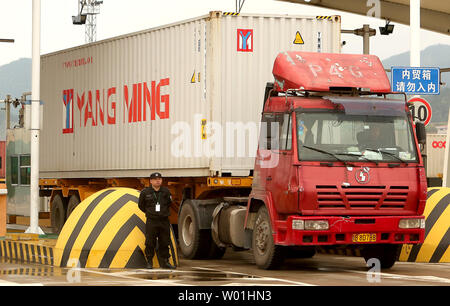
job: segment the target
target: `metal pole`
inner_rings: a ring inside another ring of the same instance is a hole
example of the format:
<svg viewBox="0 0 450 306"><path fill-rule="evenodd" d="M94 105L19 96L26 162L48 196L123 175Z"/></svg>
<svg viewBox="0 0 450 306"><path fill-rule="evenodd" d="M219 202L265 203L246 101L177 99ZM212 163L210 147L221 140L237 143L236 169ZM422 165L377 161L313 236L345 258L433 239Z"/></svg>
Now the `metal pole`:
<svg viewBox="0 0 450 306"><path fill-rule="evenodd" d="M421 0L410 0L410 41L411 39L410 48L410 67L420 67L421 63L420 53L421 49L420 35L421 23L421 9L420 11L421 4Z"/></svg>
<svg viewBox="0 0 450 306"><path fill-rule="evenodd" d="M444 159L443 178L442 187L450 187L450 145L449 147L450 141L450 131L448 128L447 130L446 143ZM448 127L450 127L450 109L449 107L448 123Z"/></svg>
<svg viewBox="0 0 450 306"><path fill-rule="evenodd" d="M6 95L5 105L6 111L6 128L7 130L10 129L10 97L11 99L10 95Z"/></svg>
<svg viewBox="0 0 450 306"><path fill-rule="evenodd" d="M346 34L352 34L363 37L363 53L366 54L370 54L370 37L375 36L376 34L376 30L370 28L370 25L366 24L364 24L362 28L357 29L353 30L341 30L341 33Z"/></svg>
<svg viewBox="0 0 450 306"><path fill-rule="evenodd" d="M370 54L370 27L368 24L364 24L363 27L364 34L363 37L363 53L366 54Z"/></svg>
<svg viewBox="0 0 450 306"><path fill-rule="evenodd" d="M32 90L31 113L31 166L30 189L30 226L26 231L27 233L44 234L44 233L39 227L38 220L39 222L39 152L40 102L40 29L41 7L41 0L33 0L32 5Z"/></svg>

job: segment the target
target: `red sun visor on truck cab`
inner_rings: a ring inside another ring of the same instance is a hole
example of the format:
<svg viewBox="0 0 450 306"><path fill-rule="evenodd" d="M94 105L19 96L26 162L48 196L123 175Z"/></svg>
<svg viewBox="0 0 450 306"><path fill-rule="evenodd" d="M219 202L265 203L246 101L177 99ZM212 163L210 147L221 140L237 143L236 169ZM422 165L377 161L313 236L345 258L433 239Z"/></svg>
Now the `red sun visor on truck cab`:
<svg viewBox="0 0 450 306"><path fill-rule="evenodd" d="M289 89L293 89L311 91L329 91L331 87L346 87L370 89L371 92L382 93L387 93L391 92L390 82L385 72L383 65L377 56L371 55L338 54L330 53L294 52L283 52L278 55L275 61L273 69L273 74L275 78L275 89L279 91L285 91Z"/></svg>

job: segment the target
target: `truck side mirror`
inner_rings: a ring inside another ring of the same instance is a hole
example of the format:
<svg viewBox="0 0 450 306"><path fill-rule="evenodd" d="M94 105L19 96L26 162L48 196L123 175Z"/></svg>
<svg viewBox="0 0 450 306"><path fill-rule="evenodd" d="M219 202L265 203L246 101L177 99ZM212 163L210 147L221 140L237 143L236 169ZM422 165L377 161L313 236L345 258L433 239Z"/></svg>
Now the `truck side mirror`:
<svg viewBox="0 0 450 306"><path fill-rule="evenodd" d="M416 134L418 141L418 143L424 145L426 142L426 131L424 123L418 122L416 124Z"/></svg>

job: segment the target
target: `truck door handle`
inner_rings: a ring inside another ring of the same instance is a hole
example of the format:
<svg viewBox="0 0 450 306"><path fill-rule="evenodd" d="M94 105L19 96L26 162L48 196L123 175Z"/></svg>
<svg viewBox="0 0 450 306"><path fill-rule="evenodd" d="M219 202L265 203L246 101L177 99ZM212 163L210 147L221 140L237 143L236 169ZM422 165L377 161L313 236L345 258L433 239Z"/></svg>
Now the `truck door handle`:
<svg viewBox="0 0 450 306"><path fill-rule="evenodd" d="M273 179L271 178L273 177L270 176L266 177L267 182L268 181L271 181Z"/></svg>

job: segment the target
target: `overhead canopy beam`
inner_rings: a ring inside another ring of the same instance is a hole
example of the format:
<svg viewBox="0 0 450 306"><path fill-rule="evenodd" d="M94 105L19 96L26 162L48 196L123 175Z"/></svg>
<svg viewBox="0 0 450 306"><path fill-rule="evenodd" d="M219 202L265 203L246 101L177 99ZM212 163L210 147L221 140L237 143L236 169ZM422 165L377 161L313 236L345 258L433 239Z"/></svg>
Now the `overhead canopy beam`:
<svg viewBox="0 0 450 306"><path fill-rule="evenodd" d="M438 1L422 0L421 17L421 28L424 29L440 33L450 35L450 0ZM370 10L373 6L366 0L311 0L310 2L306 2L303 0L275 0L278 1L289 2L301 4L312 5L319 7L338 10L363 15L367 15ZM387 19L401 24L410 25L410 15L409 0L380 0L380 19Z"/></svg>

